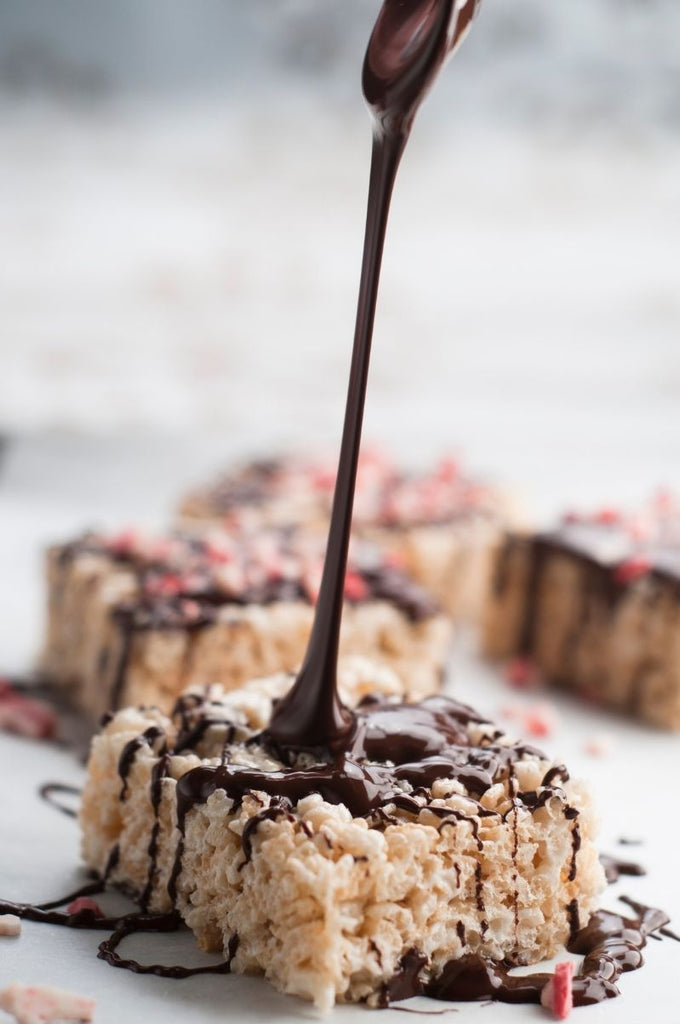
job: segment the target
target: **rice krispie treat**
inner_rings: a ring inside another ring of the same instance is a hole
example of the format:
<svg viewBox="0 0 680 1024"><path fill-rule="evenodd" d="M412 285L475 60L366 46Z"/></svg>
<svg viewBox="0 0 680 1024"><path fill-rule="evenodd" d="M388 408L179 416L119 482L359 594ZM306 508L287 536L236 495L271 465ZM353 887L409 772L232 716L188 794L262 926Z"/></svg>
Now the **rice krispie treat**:
<svg viewBox="0 0 680 1024"><path fill-rule="evenodd" d="M171 718L153 709L119 711L93 740L81 813L84 859L98 873L115 863L111 879L133 892L150 911L167 912L176 907L204 950L222 950L236 972L263 973L277 988L328 1008L335 1002L367 1001L376 1006L413 994L461 958L462 964L531 963L552 955L589 920L605 881L593 842L594 820L588 792L541 752L514 741L468 707L443 697L431 697L414 706L387 696L383 675L366 666L362 675L340 676L341 697L355 708L352 737L332 759L280 749L267 729L274 704L291 684L285 675L253 683L226 694L215 688L182 696Z"/></svg>
<svg viewBox="0 0 680 1024"><path fill-rule="evenodd" d="M168 711L177 695L197 681L220 682L227 690L258 676L297 669L306 648L320 579L322 550L316 540L273 529L251 537L241 534L238 539L215 530L200 537L177 534L155 539L130 531L111 538L90 533L72 543L52 548L48 555L48 627L41 668L48 678L68 690L74 703L93 716L129 703L157 704ZM433 599L403 571L391 565L376 547L358 544L345 583L346 606L341 641L342 655L372 656L408 682L407 692L416 698L439 688L450 641L450 625Z"/></svg>
<svg viewBox="0 0 680 1024"><path fill-rule="evenodd" d="M663 494L637 517L627 517L609 508L591 516L569 515L551 532L528 535L508 535L499 552L484 625L484 650L492 658L528 657L546 680L573 690L595 702L619 708L663 728L680 729L680 511L674 501Z"/></svg>
<svg viewBox="0 0 680 1024"><path fill-rule="evenodd" d="M358 472L353 525L354 534L377 542L443 603L450 614L458 618L475 617L480 609L489 575L492 552L510 512L508 499L498 491L466 475L454 459L444 459L432 470L411 474L398 470L390 460L372 449L362 450ZM180 507L180 519L186 525L210 522L234 527L244 524L301 524L308 529L326 530L335 480L336 464L326 461L293 457L249 463L185 497Z"/></svg>

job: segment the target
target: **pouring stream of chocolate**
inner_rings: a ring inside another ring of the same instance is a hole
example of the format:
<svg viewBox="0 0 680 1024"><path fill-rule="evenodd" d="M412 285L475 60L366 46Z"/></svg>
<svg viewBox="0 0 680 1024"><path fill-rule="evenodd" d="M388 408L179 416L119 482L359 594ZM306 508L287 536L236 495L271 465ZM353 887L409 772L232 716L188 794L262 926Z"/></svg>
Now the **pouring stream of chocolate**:
<svg viewBox="0 0 680 1024"><path fill-rule="evenodd" d="M290 692L276 705L267 736L279 750L324 749L331 753L340 751L354 732L355 720L339 699L336 677L344 585L373 330L384 242L394 180L417 110L445 60L463 39L480 0L385 0L369 42L363 68L363 92L373 118L373 143L365 236L352 361L342 441L325 561L313 628L303 666Z"/></svg>

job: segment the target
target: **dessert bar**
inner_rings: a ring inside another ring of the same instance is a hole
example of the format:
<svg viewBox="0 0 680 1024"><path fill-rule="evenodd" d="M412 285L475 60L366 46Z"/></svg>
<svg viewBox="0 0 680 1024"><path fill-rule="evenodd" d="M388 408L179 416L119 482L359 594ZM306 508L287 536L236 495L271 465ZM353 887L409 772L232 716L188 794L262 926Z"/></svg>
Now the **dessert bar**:
<svg viewBox="0 0 680 1024"><path fill-rule="evenodd" d="M531 535L508 534L499 552L484 624L484 650L491 658L528 657L546 680L572 690L594 702L626 711L662 728L680 729L680 514L671 499L662 496L638 516L626 517L609 508L590 516L570 515L553 531Z"/></svg>
<svg viewBox="0 0 680 1024"><path fill-rule="evenodd" d="M41 671L70 695L71 701L92 716L129 703L156 704L168 710L178 694L195 682L220 682L227 690L255 677L296 669L302 660L310 630L321 568L319 545L290 531L271 530L236 538L214 530L201 537L176 534L160 538L145 537L132 531L111 537L89 533L74 542L52 548L48 555L48 626ZM433 599L402 570L391 566L373 545L358 545L345 581L346 606L341 641L342 656L372 656L401 680L408 679L408 692L415 697L435 691L441 682L450 636L450 625Z"/></svg>
<svg viewBox="0 0 680 1024"><path fill-rule="evenodd" d="M443 697L431 697L416 705L403 704L381 693L381 677L369 674L339 684L344 701L355 706L352 738L334 761L281 750L268 730L272 710L291 683L284 675L223 694L215 688L183 695L170 718L153 709L119 711L93 740L81 813L84 858L89 866L135 894L144 908L162 913L176 907L204 950L223 951L233 971L264 974L277 988L328 1009L335 1001L381 1005L414 993L455 961L488 965L481 957L518 964L532 963L552 955L589 920L605 881L593 842L594 822L589 796L564 768L533 748L514 741L468 707Z"/></svg>
<svg viewBox="0 0 680 1024"><path fill-rule="evenodd" d="M361 454L358 472L353 525L354 534L377 542L443 603L448 612L456 618L474 618L480 609L490 569L491 556L510 511L508 499L497 490L467 476L454 459L445 459L431 471L409 474L398 470L389 459L370 449ZM284 459L253 462L223 476L213 484L188 495L181 504L180 517L183 524L217 523L232 527L244 524L302 524L308 529L327 530L335 478L335 465L318 460L289 457Z"/></svg>

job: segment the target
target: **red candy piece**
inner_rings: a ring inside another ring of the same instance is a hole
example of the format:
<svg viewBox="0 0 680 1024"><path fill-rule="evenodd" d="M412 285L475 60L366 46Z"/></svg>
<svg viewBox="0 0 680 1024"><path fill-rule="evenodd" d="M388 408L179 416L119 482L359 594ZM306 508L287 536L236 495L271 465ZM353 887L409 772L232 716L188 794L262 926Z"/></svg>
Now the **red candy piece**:
<svg viewBox="0 0 680 1024"><path fill-rule="evenodd" d="M595 522L605 525L614 525L620 523L622 519L622 516L620 511L612 507L604 507L595 514L594 518Z"/></svg>
<svg viewBox="0 0 680 1024"><path fill-rule="evenodd" d="M627 584L635 581L643 576L648 574L652 567L650 561L642 556L633 556L620 564L615 571L615 578L619 583Z"/></svg>
<svg viewBox="0 0 680 1024"><path fill-rule="evenodd" d="M558 1020L565 1020L569 1015L573 1007L573 999L572 982L574 971L574 965L569 960L557 964L552 978L543 989L541 995L541 1005L549 1011Z"/></svg>
<svg viewBox="0 0 680 1024"><path fill-rule="evenodd" d="M68 914L74 915L84 911L91 911L97 917L104 917L104 914L97 902L88 897L78 897L69 904L67 908Z"/></svg>
<svg viewBox="0 0 680 1024"><path fill-rule="evenodd" d="M348 571L345 578L344 591L345 598L352 601L364 601L368 594L368 589L363 579L356 572Z"/></svg>
<svg viewBox="0 0 680 1024"><path fill-rule="evenodd" d="M152 577L146 581L145 588L148 595L159 597L174 597L183 590L181 578L175 574L167 573L162 576L156 577Z"/></svg>
<svg viewBox="0 0 680 1024"><path fill-rule="evenodd" d="M450 457L442 459L439 464L437 476L444 482L451 482L457 478L459 474L459 466L457 460Z"/></svg>
<svg viewBox="0 0 680 1024"><path fill-rule="evenodd" d="M229 550L226 546L223 546L216 542L208 540L205 545L205 551L208 558L213 564L226 564L233 560L233 552Z"/></svg>
<svg viewBox="0 0 680 1024"><path fill-rule="evenodd" d="M330 467L320 467L313 472L311 478L311 485L315 490L326 491L331 491L335 485L336 475L335 469Z"/></svg>
<svg viewBox="0 0 680 1024"><path fill-rule="evenodd" d="M536 668L534 664L529 658L518 656L507 662L504 669L505 678L510 685L518 690L534 688L538 682L538 676Z"/></svg>
<svg viewBox="0 0 680 1024"><path fill-rule="evenodd" d="M57 721L55 712L46 704L13 691L11 687L0 694L0 729L32 739L44 739L52 737L56 733Z"/></svg>
<svg viewBox="0 0 680 1024"><path fill-rule="evenodd" d="M322 566L320 565L317 567L311 567L306 570L303 575L302 580L304 588L312 604L316 604L319 595L322 573Z"/></svg>
<svg viewBox="0 0 680 1024"><path fill-rule="evenodd" d="M551 704L544 703L535 705L524 712L523 719L524 728L528 734L534 737L547 737L553 733L557 724L555 712Z"/></svg>
<svg viewBox="0 0 680 1024"><path fill-rule="evenodd" d="M122 531L118 534L111 537L108 542L108 548L112 553L123 556L128 555L136 548L139 538L137 531L131 528Z"/></svg>
<svg viewBox="0 0 680 1024"><path fill-rule="evenodd" d="M564 524L569 525L574 525L583 521L583 517L578 513L574 511L571 511L564 514L563 519Z"/></svg>

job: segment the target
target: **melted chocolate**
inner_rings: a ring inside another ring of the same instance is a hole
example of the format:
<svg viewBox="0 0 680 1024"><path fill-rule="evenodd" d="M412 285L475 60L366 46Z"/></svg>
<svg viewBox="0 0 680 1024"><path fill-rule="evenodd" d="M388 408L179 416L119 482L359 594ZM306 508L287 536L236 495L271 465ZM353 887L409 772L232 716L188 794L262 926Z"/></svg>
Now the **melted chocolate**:
<svg viewBox="0 0 680 1024"><path fill-rule="evenodd" d="M44 801L64 815L73 818L77 818L79 812L67 803L64 803L57 798L60 796L67 796L80 797L82 790L78 787L56 782L43 783L39 790L39 795Z"/></svg>
<svg viewBox="0 0 680 1024"><path fill-rule="evenodd" d="M177 784L178 823L181 831L187 813L196 805L205 803L217 789L226 792L238 806L246 793L256 791L287 799L292 805L311 793L320 793L327 802L345 805L354 816L367 816L380 807L393 803L417 813L424 805L404 792L404 782L413 790L429 790L437 779L457 779L475 797L480 797L498 781L507 779L513 763L525 757L545 756L523 744L498 743L490 739L479 746L471 746L466 724L483 721L471 708L445 697L431 697L418 704L392 704L374 699L365 700L352 716L353 732L345 750L329 763L322 762L300 770L265 771L236 764L202 765L186 773ZM269 732L258 738L265 743L273 743ZM448 816L456 813L447 809L435 808ZM557 791L551 787L547 793L554 797Z"/></svg>
<svg viewBox="0 0 680 1024"><path fill-rule="evenodd" d="M582 964L572 983L574 1006L584 1006L617 997L620 993L616 983L622 973L638 969L643 963L642 951L649 936L667 932L668 917L664 912L638 903L626 897L621 899L632 908L636 916L629 918L604 910L596 912L585 927L573 937L568 946L569 951L583 956ZM436 999L451 1001L474 1001L488 999L509 1003L539 1003L543 989L553 975L543 972L521 976L510 974L510 967L480 955L467 955L446 964L438 976L425 983L421 973L422 964L415 970L417 951L409 951L411 970L405 970L401 964L395 975L395 989L401 998L424 994Z"/></svg>
<svg viewBox="0 0 680 1024"><path fill-rule="evenodd" d="M128 970L138 974L150 974L173 980L182 980L193 976L210 973L225 974L230 972L232 960L239 941L233 936L228 945L228 959L218 964L195 967L188 967L181 965L162 965L156 964L144 965L133 959L121 957L117 950L121 942L130 935L141 932L174 932L183 926L179 913L174 911L166 914L150 915L141 914L128 916L120 921L110 937L99 944L97 956L111 966Z"/></svg>
<svg viewBox="0 0 680 1024"><path fill-rule="evenodd" d="M36 922L54 924L74 928L106 930L116 926L120 919L96 915L92 910L84 909L74 914L56 909L70 904L76 899L102 893L105 889L109 878L118 863L119 851L115 845L111 850L103 876L62 897L55 900L39 904L20 903L0 901L0 914L13 914L21 918Z"/></svg>
<svg viewBox="0 0 680 1024"><path fill-rule="evenodd" d="M156 726L151 726L145 732L128 742L123 749L119 759L118 770L122 783L120 794L120 801L126 800L128 790L127 780L136 758L138 752L145 747L151 748L158 739L164 736L163 730Z"/></svg>
<svg viewBox="0 0 680 1024"><path fill-rule="evenodd" d="M613 884L617 882L621 876L631 876L638 877L646 875L646 871L644 867L637 863L623 860L601 852L599 859L605 871L605 876L608 884Z"/></svg>
<svg viewBox="0 0 680 1024"><path fill-rule="evenodd" d="M393 185L415 114L445 59L460 40L477 5L470 0L462 17L454 0L422 0L405 4L402 0L385 0L368 45L363 71L363 92L373 117L373 143L366 227L352 361L341 449L332 506L330 528L322 579L311 637L302 669L291 691L275 707L268 733L277 748L339 751L351 741L356 722L338 697L336 677L343 595L372 338L386 228Z"/></svg>
<svg viewBox="0 0 680 1024"><path fill-rule="evenodd" d="M405 953L399 962L398 967L391 979L384 987L380 1000L380 1005L386 1007L395 1002L410 998L413 994L423 990L423 984L421 977L421 972L427 963L427 957L414 948Z"/></svg>

